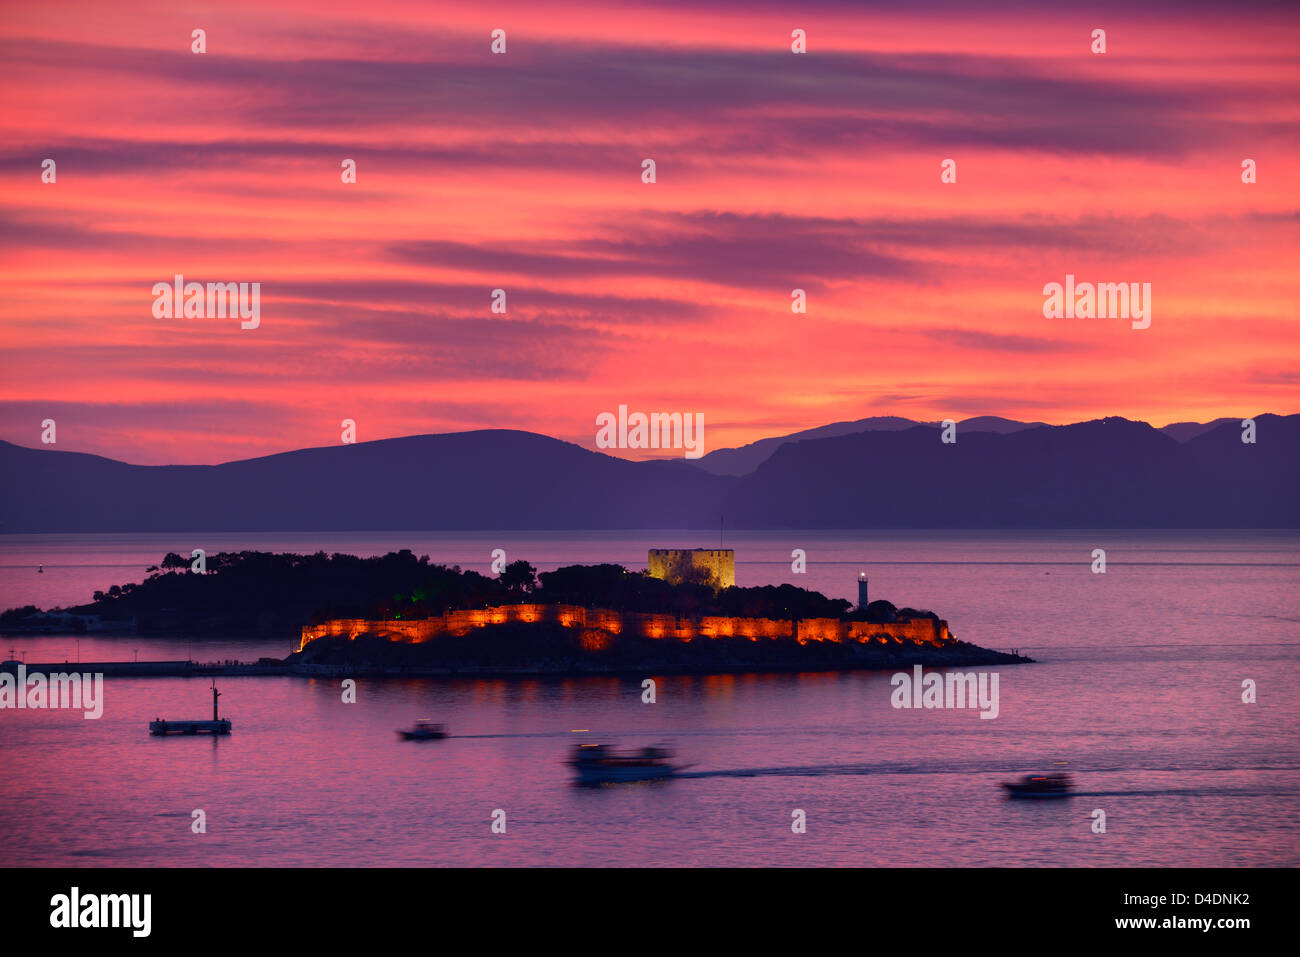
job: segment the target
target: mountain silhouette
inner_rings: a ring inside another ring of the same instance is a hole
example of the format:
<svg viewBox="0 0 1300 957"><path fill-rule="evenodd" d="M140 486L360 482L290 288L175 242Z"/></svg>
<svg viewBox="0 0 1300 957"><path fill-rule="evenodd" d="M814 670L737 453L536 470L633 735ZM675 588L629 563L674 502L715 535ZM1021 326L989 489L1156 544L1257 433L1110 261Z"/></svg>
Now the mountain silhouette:
<svg viewBox="0 0 1300 957"><path fill-rule="evenodd" d="M1185 442L1193 438L1229 422L1240 424L1241 419L1229 417L1222 417L1207 423L1187 422L1171 423L1160 430L1181 442Z"/></svg>
<svg viewBox="0 0 1300 957"><path fill-rule="evenodd" d="M0 532L337 531L563 529L717 529L720 518L731 529L974 528L1300 528L1300 416L1257 415L1255 444L1243 444L1240 420L1227 420L1183 442L1145 423L1113 418L1062 426L1039 425L1001 431L957 428L957 443L944 444L939 429L927 424L781 441L749 475L714 475L688 460L631 462L537 434L503 429L416 436L301 450L212 466L136 466L93 455L0 443Z"/></svg>
<svg viewBox="0 0 1300 957"><path fill-rule="evenodd" d="M935 431L923 426L896 432L874 432L786 444L728 494L728 524L736 527L849 528L1300 528L1300 415L1256 417L1256 443L1244 444L1239 420L1231 420L1182 444L1146 423L1110 418L1066 426L1044 426L1003 434L957 431L957 443L944 445Z"/></svg>
<svg viewBox="0 0 1300 957"><path fill-rule="evenodd" d="M883 416L835 423L782 436L765 438L738 448L718 449L703 456L696 465L715 474L741 476L752 472L787 442L873 431L899 431L921 425L939 429L941 423L937 421L923 422L895 416ZM957 421L959 433L990 432L1004 434L1047 425L1041 422L1024 422L997 416L979 416ZM1224 423L1241 421L1233 418L1220 418L1208 423L1184 422L1167 425L1159 429L1180 442L1184 442Z"/></svg>
<svg viewBox="0 0 1300 957"><path fill-rule="evenodd" d="M502 429L437 435L422 435L290 452L214 466L135 466L91 455L28 449L0 442L1 530L8 532L267 531L325 530L654 528L716 526L712 505L722 494L723 479L670 462L629 462L534 433Z"/></svg>

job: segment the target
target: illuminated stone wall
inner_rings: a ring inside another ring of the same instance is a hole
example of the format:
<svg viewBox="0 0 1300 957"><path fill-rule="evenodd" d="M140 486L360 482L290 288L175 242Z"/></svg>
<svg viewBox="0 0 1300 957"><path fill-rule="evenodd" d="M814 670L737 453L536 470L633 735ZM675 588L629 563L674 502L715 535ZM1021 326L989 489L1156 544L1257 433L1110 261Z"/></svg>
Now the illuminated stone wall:
<svg viewBox="0 0 1300 957"><path fill-rule="evenodd" d="M735 586L735 572L734 549L650 549L648 557L648 572L651 577L662 579L672 584L679 584L684 580L682 568L695 568L705 573L714 587L720 589Z"/></svg>
<svg viewBox="0 0 1300 957"><path fill-rule="evenodd" d="M815 641L929 644L938 647L954 642L945 622L923 619L881 624L825 618L800 620L707 616L696 619L666 614L627 613L569 605L518 604L449 612L437 618L417 620L384 620L338 619L303 628L300 648L322 637L345 637L353 639L366 633L396 641L419 643L445 636L462 636L490 624L550 622L581 630L583 646L594 649L608 643L607 638L624 633L655 639L735 638L763 639L796 638L802 643Z"/></svg>

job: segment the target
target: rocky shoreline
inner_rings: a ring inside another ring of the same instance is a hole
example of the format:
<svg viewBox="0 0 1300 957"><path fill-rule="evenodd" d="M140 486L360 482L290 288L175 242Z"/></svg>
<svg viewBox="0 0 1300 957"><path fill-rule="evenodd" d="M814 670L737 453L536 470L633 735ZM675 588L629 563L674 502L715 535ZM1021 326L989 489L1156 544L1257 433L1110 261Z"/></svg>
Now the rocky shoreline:
<svg viewBox="0 0 1300 957"><path fill-rule="evenodd" d="M582 647L570 630L541 624L491 626L466 637L450 637L423 643L400 642L374 635L325 637L311 642L285 660L291 674L435 677L481 676L500 677L653 674L707 674L812 671L884 670L917 665L935 668L1021 664L1034 661L1027 656L996 651L957 640L941 647L926 644L810 641L803 643L787 639L708 638L684 641L640 639L628 636L595 650Z"/></svg>

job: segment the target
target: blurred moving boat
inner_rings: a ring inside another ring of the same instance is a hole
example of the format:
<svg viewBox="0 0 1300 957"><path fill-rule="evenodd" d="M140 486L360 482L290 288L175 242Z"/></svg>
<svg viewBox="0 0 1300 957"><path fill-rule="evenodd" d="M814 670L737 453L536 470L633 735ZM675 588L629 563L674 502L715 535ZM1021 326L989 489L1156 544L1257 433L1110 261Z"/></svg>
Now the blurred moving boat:
<svg viewBox="0 0 1300 957"><path fill-rule="evenodd" d="M661 747L646 747L636 751L617 751L603 744L584 744L575 746L572 758L568 762L574 769L579 783L591 784L667 779L683 769L668 762L673 756L671 751Z"/></svg>
<svg viewBox="0 0 1300 957"><path fill-rule="evenodd" d="M412 740L442 739L448 737L444 725L434 722L429 719L421 719L416 721L413 727L409 729L400 729L396 732L405 739Z"/></svg>
<svg viewBox="0 0 1300 957"><path fill-rule="evenodd" d="M1018 782L1003 782L1002 786L1008 793L1010 797L1023 798L1057 798L1070 796L1072 781L1068 774L1061 772L1053 772L1039 775L1027 775Z"/></svg>

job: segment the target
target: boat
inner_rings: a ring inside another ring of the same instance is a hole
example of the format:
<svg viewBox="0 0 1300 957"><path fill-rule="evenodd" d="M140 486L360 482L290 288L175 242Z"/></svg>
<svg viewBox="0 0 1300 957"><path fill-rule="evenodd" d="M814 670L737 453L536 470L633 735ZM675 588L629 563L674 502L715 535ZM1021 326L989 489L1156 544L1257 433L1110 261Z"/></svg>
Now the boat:
<svg viewBox="0 0 1300 957"><path fill-rule="evenodd" d="M398 735L408 740L419 740L442 739L448 737L444 725L436 723L429 719L421 719L416 721L413 727L409 729L397 729Z"/></svg>
<svg viewBox="0 0 1300 957"><path fill-rule="evenodd" d="M232 725L230 719L220 719L218 712L218 699L221 693L217 690L213 681L211 690L213 694L213 717L210 721L205 719L187 720L168 720L157 718L149 723L150 735L163 736L178 734L185 735L207 734L222 735L230 734Z"/></svg>
<svg viewBox="0 0 1300 957"><path fill-rule="evenodd" d="M673 756L672 752L662 747L653 746L634 751L618 751L603 744L581 744L576 746L568 763L574 770L580 784L598 784L665 779L676 775L683 768L668 762Z"/></svg>
<svg viewBox="0 0 1300 957"><path fill-rule="evenodd" d="M1003 782L1002 786L1011 798L1058 798L1070 796L1072 785L1071 777L1063 772L1053 772L1045 774L1027 775L1017 782Z"/></svg>

